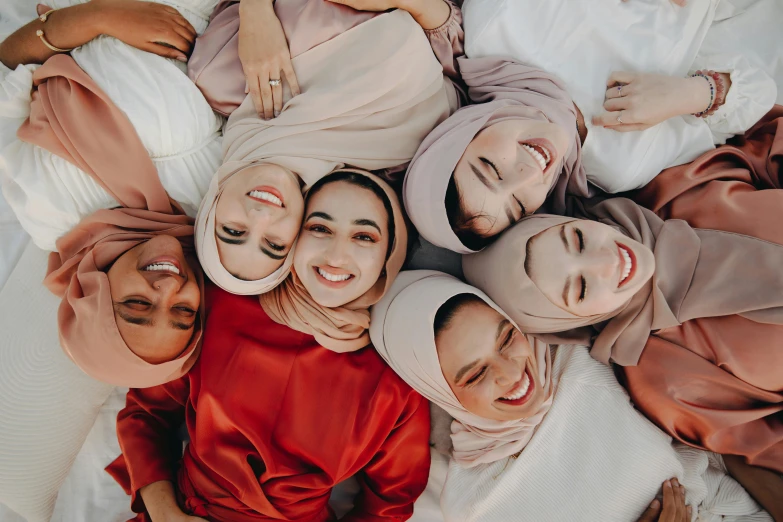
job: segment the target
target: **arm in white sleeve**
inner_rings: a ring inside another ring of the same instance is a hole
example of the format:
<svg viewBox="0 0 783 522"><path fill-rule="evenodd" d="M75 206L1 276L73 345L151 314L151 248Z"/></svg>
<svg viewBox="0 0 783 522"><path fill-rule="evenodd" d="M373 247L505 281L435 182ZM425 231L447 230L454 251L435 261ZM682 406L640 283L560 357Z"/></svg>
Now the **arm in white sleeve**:
<svg viewBox="0 0 783 522"><path fill-rule="evenodd" d="M20 65L13 71L0 62L0 152L10 143L16 140L16 132L29 115L30 110L33 74L38 65Z"/></svg>

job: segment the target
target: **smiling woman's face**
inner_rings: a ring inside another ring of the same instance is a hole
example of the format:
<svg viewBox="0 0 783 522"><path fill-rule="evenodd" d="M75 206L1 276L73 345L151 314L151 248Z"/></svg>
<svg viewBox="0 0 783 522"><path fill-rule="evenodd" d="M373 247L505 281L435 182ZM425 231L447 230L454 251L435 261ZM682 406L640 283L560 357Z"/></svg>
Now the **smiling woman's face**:
<svg viewBox="0 0 783 522"><path fill-rule="evenodd" d="M277 165L265 164L247 168L233 175L225 184L215 210L215 235L221 263L234 277L245 280L258 280L270 275L282 265L296 238L301 224L304 208L304 201L297 177Z"/></svg>
<svg viewBox="0 0 783 522"><path fill-rule="evenodd" d="M470 142L453 173L462 208L468 216L483 216L474 221L472 229L483 237L495 236L526 215L535 212L544 202L554 179L560 175L569 143L569 134L558 125L548 122L520 119L509 119L494 124L484 129Z"/></svg>
<svg viewBox="0 0 783 522"><path fill-rule="evenodd" d="M650 249L604 224L585 220L578 220L549 228L530 239L527 247L528 255L525 266L531 280L553 304L577 316L586 317L610 313L618 309L632 297L653 275L655 268L654 254Z"/></svg>
<svg viewBox="0 0 783 522"><path fill-rule="evenodd" d="M451 389L464 408L470 412L481 417L501 421L521 420L535 414L539 409L545 397L542 385L538 380L539 371L533 349L525 337L503 316L484 302L471 301L459 307L449 321L436 335L435 339L442 372Z"/></svg>
<svg viewBox="0 0 783 522"><path fill-rule="evenodd" d="M389 215L382 201L370 190L345 181L336 181L325 185L308 199L304 221L295 252L293 262L296 273L311 296L319 305L332 308L344 305L356 299L372 288L379 278L384 267L388 250L393 239L389 237Z"/></svg>
<svg viewBox="0 0 783 522"><path fill-rule="evenodd" d="M191 266L199 267L196 258L186 258L178 240L170 236L157 236L128 251L115 261L107 273L117 326L124 341L137 356L151 364L158 364L176 359L187 347L195 329L201 296L197 275Z"/></svg>

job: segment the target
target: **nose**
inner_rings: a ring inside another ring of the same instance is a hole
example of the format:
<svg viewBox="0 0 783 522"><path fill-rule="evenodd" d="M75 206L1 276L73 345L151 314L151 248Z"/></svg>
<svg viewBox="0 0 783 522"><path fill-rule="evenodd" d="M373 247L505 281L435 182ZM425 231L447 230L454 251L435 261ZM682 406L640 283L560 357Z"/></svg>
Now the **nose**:
<svg viewBox="0 0 783 522"><path fill-rule="evenodd" d="M496 374L496 382L498 386L507 387L517 383L522 378L522 374L524 370L519 359L503 357L501 357L497 363Z"/></svg>
<svg viewBox="0 0 783 522"><path fill-rule="evenodd" d="M583 264L582 269L586 272L596 277L603 278L609 278L618 272L619 257L619 253L614 251L610 248L603 248L597 251L593 251L586 255L581 255Z"/></svg>
<svg viewBox="0 0 783 522"><path fill-rule="evenodd" d="M273 211L267 206L262 206L260 207L254 208L249 211L248 215L252 225L259 227L267 227L276 220L278 213Z"/></svg>
<svg viewBox="0 0 783 522"><path fill-rule="evenodd" d="M159 295L164 299L170 298L177 294L185 283L185 279L174 275L160 274L152 282L152 286Z"/></svg>
<svg viewBox="0 0 783 522"><path fill-rule="evenodd" d="M329 242L324 255L325 261L331 266L338 268L345 266L348 262L349 258L349 253L348 242L341 239L334 239Z"/></svg>

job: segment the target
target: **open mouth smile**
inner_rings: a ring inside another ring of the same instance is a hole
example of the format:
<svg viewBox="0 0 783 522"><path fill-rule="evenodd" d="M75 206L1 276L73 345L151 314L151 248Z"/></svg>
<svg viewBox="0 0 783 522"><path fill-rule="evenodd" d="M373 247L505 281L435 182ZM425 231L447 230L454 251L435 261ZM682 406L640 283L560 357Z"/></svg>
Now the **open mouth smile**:
<svg viewBox="0 0 783 522"><path fill-rule="evenodd" d="M552 164L556 154L553 153L554 148L548 140L542 139L534 139L520 142L520 146L527 152L530 154L540 167L542 171L546 171L548 167Z"/></svg>
<svg viewBox="0 0 783 522"><path fill-rule="evenodd" d="M282 195L280 192L272 187L264 186L260 187L257 187L245 194L252 199L261 203L281 208L285 207Z"/></svg>
<svg viewBox="0 0 783 522"><path fill-rule="evenodd" d="M321 267L314 266L313 269L316 275L316 279L321 283L332 288L341 288L347 286L355 277L354 275L342 270L330 267L328 269Z"/></svg>
<svg viewBox="0 0 783 522"><path fill-rule="evenodd" d="M524 405L530 398L535 388L535 383L528 367L526 367L522 377L507 394L497 399L501 403L514 406Z"/></svg>
<svg viewBox="0 0 783 522"><path fill-rule="evenodd" d="M632 280L636 270L636 257L631 249L621 244L617 243L620 259L620 276L618 284L619 289Z"/></svg>

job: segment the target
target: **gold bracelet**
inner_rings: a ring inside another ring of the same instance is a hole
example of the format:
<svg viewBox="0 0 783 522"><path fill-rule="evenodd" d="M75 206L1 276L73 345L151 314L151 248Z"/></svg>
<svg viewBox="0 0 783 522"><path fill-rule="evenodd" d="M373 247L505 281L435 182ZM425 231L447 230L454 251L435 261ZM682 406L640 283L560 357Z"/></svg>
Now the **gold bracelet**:
<svg viewBox="0 0 783 522"><path fill-rule="evenodd" d="M36 30L36 34L40 39L46 47L55 52L60 53L65 53L69 52L74 49L63 49L55 46L50 43L46 38L43 30L41 29ZM52 9L39 16L39 20L44 24L47 20L49 15L58 9Z"/></svg>

